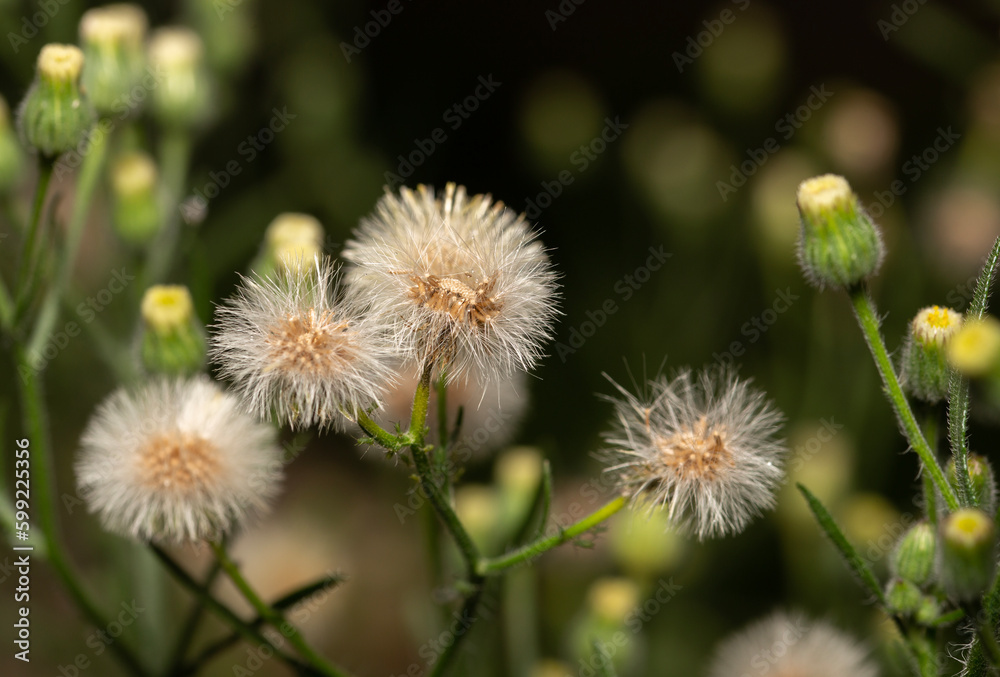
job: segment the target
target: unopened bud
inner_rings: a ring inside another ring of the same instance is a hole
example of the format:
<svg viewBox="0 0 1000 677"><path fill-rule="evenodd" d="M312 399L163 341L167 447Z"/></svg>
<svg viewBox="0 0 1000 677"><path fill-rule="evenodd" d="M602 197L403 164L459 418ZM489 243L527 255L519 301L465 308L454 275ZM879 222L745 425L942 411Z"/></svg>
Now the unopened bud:
<svg viewBox="0 0 1000 677"><path fill-rule="evenodd" d="M279 267L310 265L317 256L322 255L324 231L319 221L308 214L294 213L281 213L271 222L266 230L264 246L251 267L260 277L268 277Z"/></svg>
<svg viewBox="0 0 1000 677"><path fill-rule="evenodd" d="M79 31L85 57L82 78L84 89L97 111L102 114L117 113L130 108L132 89L141 83L145 70L144 40L148 22L145 13L139 6L132 4L113 4L91 9L84 13L80 22Z"/></svg>
<svg viewBox="0 0 1000 677"><path fill-rule="evenodd" d="M847 181L842 176L824 175L803 181L798 188L797 201L801 219L800 237L798 246L800 263L807 278L820 289L827 287L846 287L859 283L877 272L885 252L879 230L864 211Z"/></svg>
<svg viewBox="0 0 1000 677"><path fill-rule="evenodd" d="M899 579L892 579L888 584L886 592L886 598L889 606L894 613L903 616L910 616L916 614L920 609L923 599L923 595L918 587L912 583Z"/></svg>
<svg viewBox="0 0 1000 677"><path fill-rule="evenodd" d="M153 110L160 122L168 126L183 128L194 126L203 121L208 112L209 96L209 85L203 62L203 47L200 37L192 30L181 27L168 27L155 30L150 40L148 51L149 62L156 72L162 73L162 78L153 91Z"/></svg>
<svg viewBox="0 0 1000 677"><path fill-rule="evenodd" d="M162 218L162 214L158 197L158 173L152 158L145 153L136 151L124 154L115 159L110 169L113 201L113 222L117 232L125 240L133 244L143 244L150 241L159 231Z"/></svg>
<svg viewBox="0 0 1000 677"><path fill-rule="evenodd" d="M149 288L142 299L141 310L144 326L141 347L141 352L144 365L150 372L174 375L189 374L199 370L204 363L206 348L204 331L195 314L191 297L186 286L158 285Z"/></svg>
<svg viewBox="0 0 1000 677"><path fill-rule="evenodd" d="M932 403L937 402L947 397L951 371L946 359L945 352L951 339L959 330L962 320L962 315L950 309L937 306L931 306L921 310L910 324L910 332L903 350L901 371L907 392L919 399Z"/></svg>
<svg viewBox="0 0 1000 677"><path fill-rule="evenodd" d="M928 522L919 522L907 531L896 546L891 559L891 567L894 574L901 579L917 586L923 586L930 582L933 574L936 554L936 540L934 530Z"/></svg>
<svg viewBox="0 0 1000 677"><path fill-rule="evenodd" d="M946 352L949 363L965 375L972 378L981 377L997 370L1000 359L1000 322L991 316L986 316L982 320L966 322L952 338L949 342Z"/></svg>
<svg viewBox="0 0 1000 677"><path fill-rule="evenodd" d="M992 519L978 508L963 508L943 518L941 525L941 581L947 594L959 600L971 601L978 598L991 582L996 568L996 531Z"/></svg>
<svg viewBox="0 0 1000 677"><path fill-rule="evenodd" d="M79 79L84 60L82 50L72 45L49 44L42 48L37 61L36 77L20 107L19 122L25 140L45 157L54 158L60 154L76 147L94 124L95 116L91 105L81 92Z"/></svg>

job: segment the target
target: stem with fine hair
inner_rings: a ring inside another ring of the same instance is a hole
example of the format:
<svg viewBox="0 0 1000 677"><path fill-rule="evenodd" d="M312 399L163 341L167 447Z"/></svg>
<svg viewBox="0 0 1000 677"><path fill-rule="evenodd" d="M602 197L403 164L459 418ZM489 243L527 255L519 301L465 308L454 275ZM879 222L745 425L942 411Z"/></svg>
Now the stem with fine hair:
<svg viewBox="0 0 1000 677"><path fill-rule="evenodd" d="M344 677L346 673L341 671L330 663L308 644L296 627L284 619L283 615L265 602L248 583L236 565L229 557L224 546L213 541L210 545L221 567L248 602L253 606L256 612L270 624L287 636L290 642L304 659L328 677Z"/></svg>
<svg viewBox="0 0 1000 677"><path fill-rule="evenodd" d="M592 513L566 528L560 528L558 533L548 537L539 539L498 557L480 560L477 570L480 575L496 575L510 568L526 562L555 547L567 542L592 529L612 516L623 508L627 502L625 497L619 496Z"/></svg>
<svg viewBox="0 0 1000 677"><path fill-rule="evenodd" d="M959 503L953 489L947 481L934 453L928 444L918 424L903 392L881 335L873 303L863 286L854 286L849 292L855 314L872 354L890 402L894 409L910 444L922 461L925 472L929 473L932 480L944 499L950 511L958 510Z"/></svg>

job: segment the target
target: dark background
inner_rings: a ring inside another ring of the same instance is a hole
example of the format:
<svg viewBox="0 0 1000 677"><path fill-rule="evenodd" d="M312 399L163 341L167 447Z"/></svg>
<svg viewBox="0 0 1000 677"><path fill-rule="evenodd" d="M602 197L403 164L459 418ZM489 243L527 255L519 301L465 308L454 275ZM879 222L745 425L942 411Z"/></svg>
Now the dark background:
<svg viewBox="0 0 1000 677"><path fill-rule="evenodd" d="M387 4L257 0L229 6L220 1L201 20L192 3L146 3L152 26L187 20L217 40L233 39L244 55L219 72L214 120L198 135L188 189L201 192L232 159L242 164L190 233L171 279L191 285L204 321L255 255L267 223L280 211L309 211L324 224L333 256L382 193L385 177L440 126L447 134L406 178L406 185L458 182L522 210L566 169L574 179L535 218L562 278L562 312L556 344L530 383L533 405L515 441L536 446L551 460L563 510L601 467L592 459L611 408L594 396L611 390L601 372L620 382L687 365L712 364L737 341L745 352L732 361L783 409L797 478L814 487L883 574L887 545L916 516L917 465L897 430L845 296L808 288L795 265L795 185L805 177L829 171L845 174L866 205L876 205L890 254L873 287L890 350L899 346L908 321L924 304L947 303L961 311L970 295L963 290L1000 228L1000 95L996 43L1000 6L990 2L583 3L553 29L546 13L558 11L559 3L477 3L400 1L402 10L348 62L340 46ZM585 614L588 587L597 577L633 574L643 598L668 578L684 587L634 638L633 675L702 675L718 640L774 607L799 608L828 619L874 646L890 631L806 515L801 497L785 486L777 510L737 537L703 544L664 534L670 555L637 577L601 536L594 552L568 546L536 566L538 655L564 660L580 675L572 629ZM331 568L352 577L304 625L331 655L362 675L402 674L415 661L423 667L421 646L436 630L420 548L420 519L400 523L392 507L410 487L405 473L362 459L346 436L316 438L289 470L287 489L273 517L236 543L252 578L272 595ZM60 460L60 488L72 488L72 450L91 409L116 384L85 341L78 341L52 362L47 379ZM78 560L110 609L140 584L120 575L128 556L79 508L60 517ZM39 663L13 674L48 675L79 652L89 633L53 583L39 607L49 629L38 634ZM66 4L17 55L0 39L0 85L13 108L27 86L37 51L47 41L74 41L76 21L88 2ZM128 256L110 234L98 205L75 283L81 295L104 286L108 270ZM467 647L471 674L502 674L511 669L509 619L496 615L477 629ZM238 149L270 121L276 107L297 116L251 163ZM454 131L442 117L489 76L502 84ZM716 187L772 137L781 145L724 201ZM600 134L608 117L629 125L583 172L571 158ZM616 284L646 262L650 246L673 256L627 299ZM736 17L679 73L675 58L726 9ZM833 92L787 140L775 125L806 102L813 86ZM932 145L943 127L961 136L914 180L905 163ZM125 337L133 330L138 296L107 314L108 325ZM17 31L35 3L4 2L0 34ZM973 422L973 448L989 456L996 438L985 410ZM570 342L609 298L617 309L578 349ZM867 149L885 147L865 160L844 161L835 128ZM240 647L213 664L211 674L226 674L247 655ZM469 468L466 481L489 482L489 463ZM795 299L786 312L770 314L780 290ZM831 441L816 444L823 420L839 430ZM104 654L89 674L111 674L117 669ZM892 181L902 180L906 193L885 206ZM908 18L884 37L895 8ZM174 619L164 618L158 630L172 637ZM203 565L206 553L182 553ZM35 585L52 579L38 567ZM159 131L148 126L151 148Z"/></svg>

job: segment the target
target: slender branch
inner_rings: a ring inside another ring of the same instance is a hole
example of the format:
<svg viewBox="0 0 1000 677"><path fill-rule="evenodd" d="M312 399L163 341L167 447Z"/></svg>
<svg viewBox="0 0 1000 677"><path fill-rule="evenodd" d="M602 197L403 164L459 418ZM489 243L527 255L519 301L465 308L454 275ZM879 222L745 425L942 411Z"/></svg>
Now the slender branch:
<svg viewBox="0 0 1000 677"><path fill-rule="evenodd" d="M32 355L39 354L50 336L58 317L61 298L69 281L95 191L105 161L109 134L94 134L92 140L90 150L84 159L77 182L73 208L64 245L60 257L54 280L50 286L38 317L28 345L28 352Z"/></svg>
<svg viewBox="0 0 1000 677"><path fill-rule="evenodd" d="M928 473L922 473L922 483L926 517L932 526L936 527L938 522L937 515L937 497L933 482ZM925 414L923 430L930 446L936 457L937 448L938 430L939 426L935 409L929 408Z"/></svg>
<svg viewBox="0 0 1000 677"><path fill-rule="evenodd" d="M958 510L959 503L951 486L946 480L938 461L923 435L900 385L881 335L873 303L864 289L858 285L850 290L851 301L857 318L873 356L891 404L896 412L908 441L923 463L924 469L931 477L951 511Z"/></svg>
<svg viewBox="0 0 1000 677"><path fill-rule="evenodd" d="M177 581L195 595L198 600L221 619L230 625L242 636L251 643L269 647L277 657L298 669L305 667L299 660L278 648L257 629L241 619L232 611L213 597L178 564L164 551L158 546L151 544L151 549Z"/></svg>
<svg viewBox="0 0 1000 677"><path fill-rule="evenodd" d="M572 540L578 536L592 529L618 512L626 505L626 498L619 496L584 518L564 529L560 528L558 533L548 537L537 540L499 557L482 559L478 564L477 571L481 576L495 575L505 570L526 562L555 547Z"/></svg>
<svg viewBox="0 0 1000 677"><path fill-rule="evenodd" d="M92 625L102 630L108 626L108 621L82 587L68 561L57 533L58 526L55 511L55 477L47 414L40 374L32 368L22 346L18 344L15 348L15 358L26 433L30 443L35 496L35 507L48 555L48 561L78 607ZM140 676L149 674L138 659L122 641L116 641L109 646L130 674Z"/></svg>
<svg viewBox="0 0 1000 677"><path fill-rule="evenodd" d="M31 301L31 297L35 286L34 275L35 269L39 266L36 242L41 228L42 215L53 171L53 163L51 159L39 158L39 173L33 205L22 253L15 289L16 298L13 324L18 324Z"/></svg>
<svg viewBox="0 0 1000 677"><path fill-rule="evenodd" d="M217 559L225 572L247 600L254 608L261 617L288 637L291 644L297 649L301 656L313 666L329 677L344 677L345 673L331 664L307 643L295 626L285 620L282 614L266 603L253 589L242 575L235 563L230 559L223 545L214 542L210 544Z"/></svg>
<svg viewBox="0 0 1000 677"><path fill-rule="evenodd" d="M396 452L406 446L406 441L403 437L392 434L382 428L362 410L359 409L356 415L357 419L357 423L370 438L391 452Z"/></svg>
<svg viewBox="0 0 1000 677"><path fill-rule="evenodd" d="M171 653L171 663L166 674L173 675L181 673L181 668L184 662L184 658L191 643L194 638L196 630L205 609L205 603L201 598L197 598L188 615L183 625L174 648ZM200 587L206 594L210 594L211 588L221 570L221 565L215 560Z"/></svg>
<svg viewBox="0 0 1000 677"><path fill-rule="evenodd" d="M450 644L446 645L443 651L433 666L430 677L439 677L445 673L463 638L469 634L473 625L477 620L478 607L482 596L482 580L473 590L471 594L466 598L459 616L457 631L452 632Z"/></svg>

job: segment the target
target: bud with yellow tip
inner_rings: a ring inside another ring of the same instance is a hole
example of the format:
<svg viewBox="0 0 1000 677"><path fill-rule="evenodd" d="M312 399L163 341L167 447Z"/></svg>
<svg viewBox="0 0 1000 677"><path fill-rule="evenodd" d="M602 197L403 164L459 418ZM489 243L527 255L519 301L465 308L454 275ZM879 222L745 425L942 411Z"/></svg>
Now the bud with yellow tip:
<svg viewBox="0 0 1000 677"><path fill-rule="evenodd" d="M910 325L910 331L903 349L901 371L906 391L917 398L930 403L935 403L947 397L951 372L944 353L951 339L960 329L962 322L962 314L947 308L934 305L924 308L918 312Z"/></svg>
<svg viewBox="0 0 1000 677"><path fill-rule="evenodd" d="M996 530L992 519L981 510L974 508L962 508L944 518L941 523L941 558L940 575L945 591L953 598L965 601L976 600L992 581L996 567Z"/></svg>
<svg viewBox="0 0 1000 677"><path fill-rule="evenodd" d="M280 214L273 219L266 230L263 248L251 266L252 270L262 277L270 277L277 268L291 265L298 266L311 263L315 257L322 254L324 241L324 229L316 218L307 214L289 212Z"/></svg>
<svg viewBox="0 0 1000 677"><path fill-rule="evenodd" d="M847 181L842 177L828 174L806 180L798 187L797 202L801 218L801 226L798 247L800 264L807 278L820 289L827 287L844 288L859 283L877 272L884 255L884 248L879 231L863 209Z"/></svg>
<svg viewBox="0 0 1000 677"><path fill-rule="evenodd" d="M946 352L949 363L963 374L971 378L981 377L995 372L1000 364L1000 321L991 316L986 316L980 320L966 322L952 338L949 342Z"/></svg>
<svg viewBox="0 0 1000 677"><path fill-rule="evenodd" d="M73 45L48 44L43 47L37 59L36 77L19 109L19 124L23 135L28 144L37 149L43 156L51 159L78 146L95 122L95 116L91 105L81 91L79 80L84 61L83 51Z"/></svg>
<svg viewBox="0 0 1000 677"><path fill-rule="evenodd" d="M153 112L161 123L169 127L186 128L198 125L207 117L210 98L208 77L203 64L203 44L197 33L185 27L164 27L155 31L149 40L148 57L150 64L156 72L163 74L152 94Z"/></svg>
<svg viewBox="0 0 1000 677"><path fill-rule="evenodd" d="M147 243L159 232L162 219L162 213L158 193L158 172L155 164L150 156L143 152L135 151L119 155L113 162L110 168L110 173L113 203L113 223L119 235L129 243L139 245Z"/></svg>
<svg viewBox="0 0 1000 677"><path fill-rule="evenodd" d="M113 112L120 113L124 103L130 102L132 89L141 83L145 69L144 41L148 23L145 12L138 5L122 3L92 8L84 13L80 22L79 31L85 57L81 83L97 111L105 116Z"/></svg>
<svg viewBox="0 0 1000 677"><path fill-rule="evenodd" d="M141 354L144 365L149 372L171 375L189 374L200 370L205 361L206 345L203 327L198 323L190 293L186 287L178 285L156 285L146 290L141 303L141 311L144 327L141 342Z"/></svg>

